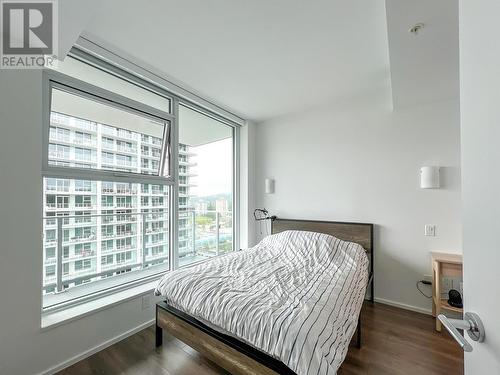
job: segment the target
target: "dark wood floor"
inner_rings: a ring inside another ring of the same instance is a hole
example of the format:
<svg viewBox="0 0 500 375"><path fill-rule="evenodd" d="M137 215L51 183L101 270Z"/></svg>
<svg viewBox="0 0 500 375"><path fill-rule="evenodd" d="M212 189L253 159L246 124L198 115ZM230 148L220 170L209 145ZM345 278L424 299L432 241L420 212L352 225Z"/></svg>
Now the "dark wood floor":
<svg viewBox="0 0 500 375"><path fill-rule="evenodd" d="M339 371L339 375L435 375L463 375L463 352L447 333L437 333L434 329L434 319L428 316L380 304L367 303L363 308L363 345L361 349L351 346L346 359ZM154 349L154 329L150 327L60 372L65 375L100 374L140 374L173 375L229 374L192 349L173 337L165 334L163 347L157 350Z"/></svg>
<svg viewBox="0 0 500 375"><path fill-rule="evenodd" d="M435 331L435 320L430 316L396 308L387 305L366 303L363 308L362 317L363 347L359 350L351 347L338 375L376 375L380 374L389 375L463 375L463 351L447 332L439 333Z"/></svg>

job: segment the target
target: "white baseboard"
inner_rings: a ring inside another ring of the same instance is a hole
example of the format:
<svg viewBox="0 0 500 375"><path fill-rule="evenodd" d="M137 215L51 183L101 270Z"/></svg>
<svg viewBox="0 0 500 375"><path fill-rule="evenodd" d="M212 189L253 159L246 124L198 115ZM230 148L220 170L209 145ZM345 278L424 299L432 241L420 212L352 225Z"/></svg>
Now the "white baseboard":
<svg viewBox="0 0 500 375"><path fill-rule="evenodd" d="M401 303L385 299L379 298L374 298L375 302L376 302L388 305L395 307L420 313L428 315L432 315L432 310L411 305Z"/></svg>
<svg viewBox="0 0 500 375"><path fill-rule="evenodd" d="M41 372L37 375L50 375L62 370L110 346L140 331L154 324L156 319L152 319L117 336L100 344L81 353L44 371Z"/></svg>

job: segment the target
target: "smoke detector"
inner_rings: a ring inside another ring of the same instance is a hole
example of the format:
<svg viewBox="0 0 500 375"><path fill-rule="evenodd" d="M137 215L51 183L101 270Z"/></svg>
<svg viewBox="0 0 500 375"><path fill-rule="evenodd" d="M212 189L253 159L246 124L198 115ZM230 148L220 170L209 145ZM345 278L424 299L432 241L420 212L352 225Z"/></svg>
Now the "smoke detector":
<svg viewBox="0 0 500 375"><path fill-rule="evenodd" d="M420 30L424 28L424 23L417 23L409 29L409 32L415 35L417 35L418 34Z"/></svg>

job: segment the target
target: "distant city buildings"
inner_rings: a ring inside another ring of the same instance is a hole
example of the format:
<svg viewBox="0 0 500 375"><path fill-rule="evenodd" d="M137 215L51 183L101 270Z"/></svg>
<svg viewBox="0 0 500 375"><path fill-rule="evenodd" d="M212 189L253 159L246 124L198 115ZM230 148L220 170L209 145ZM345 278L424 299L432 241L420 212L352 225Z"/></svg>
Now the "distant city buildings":
<svg viewBox="0 0 500 375"><path fill-rule="evenodd" d="M225 198L220 198L215 201L215 211L218 213L224 213L228 211L228 200Z"/></svg>
<svg viewBox="0 0 500 375"><path fill-rule="evenodd" d="M200 201L202 202L196 202L195 205L195 209L199 214L204 215L208 212L209 208L209 202L205 201Z"/></svg>

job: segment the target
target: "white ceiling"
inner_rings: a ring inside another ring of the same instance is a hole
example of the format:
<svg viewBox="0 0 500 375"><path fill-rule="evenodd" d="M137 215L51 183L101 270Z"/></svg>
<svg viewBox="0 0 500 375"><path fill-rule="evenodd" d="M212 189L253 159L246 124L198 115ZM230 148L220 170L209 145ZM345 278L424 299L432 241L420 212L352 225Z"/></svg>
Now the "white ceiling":
<svg viewBox="0 0 500 375"><path fill-rule="evenodd" d="M84 1L78 0L65 0L58 2L58 51L57 55L59 59L67 54L82 31L82 30L88 23L98 7L98 0L88 0Z"/></svg>
<svg viewBox="0 0 500 375"><path fill-rule="evenodd" d="M133 0L106 0L101 2L82 33L102 46L161 74L165 78L244 118L260 121L310 108L318 105L352 98L379 90L392 88L394 108L458 96L458 0L316 0L312 1L296 0L151 0L140 2ZM418 21L426 24L419 36L412 36L407 30Z"/></svg>
<svg viewBox="0 0 500 375"><path fill-rule="evenodd" d="M377 87L388 86L390 80L384 0L317 0L313 1L295 0L184 0L180 1L151 0L139 2L135 0L106 0L86 28L86 35L93 36L112 50L122 52L152 66L173 80L245 118L261 120L311 107L317 104L350 97Z"/></svg>
<svg viewBox="0 0 500 375"><path fill-rule="evenodd" d="M392 84L393 103L395 108L404 107L451 98L459 98L459 51L458 28L458 0L386 0L388 34ZM416 23L424 23L424 28L415 36L407 30Z"/></svg>

